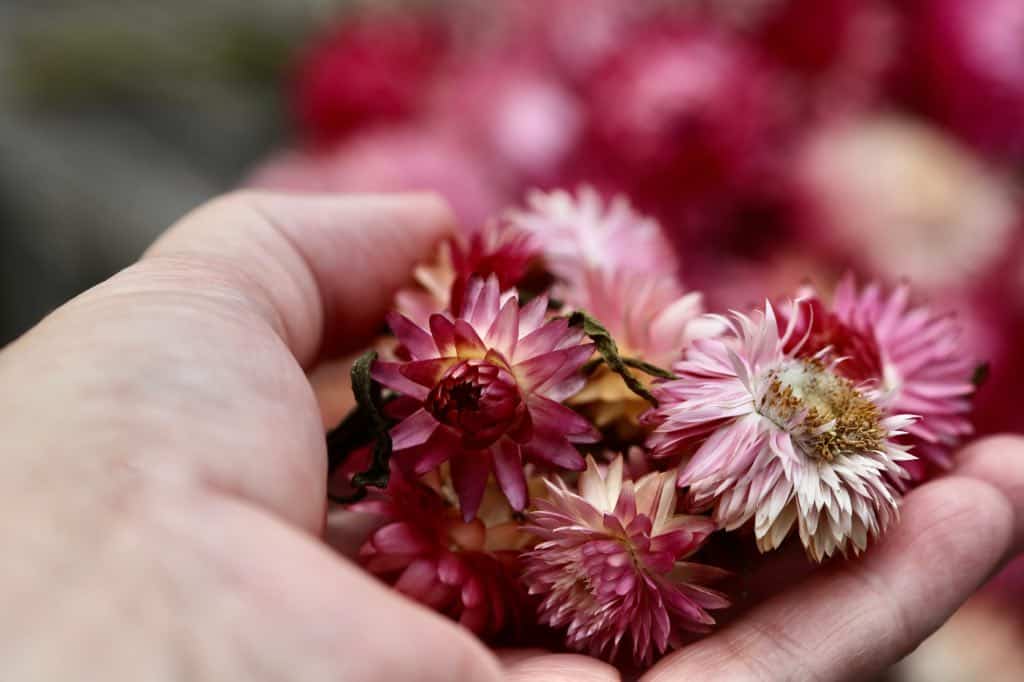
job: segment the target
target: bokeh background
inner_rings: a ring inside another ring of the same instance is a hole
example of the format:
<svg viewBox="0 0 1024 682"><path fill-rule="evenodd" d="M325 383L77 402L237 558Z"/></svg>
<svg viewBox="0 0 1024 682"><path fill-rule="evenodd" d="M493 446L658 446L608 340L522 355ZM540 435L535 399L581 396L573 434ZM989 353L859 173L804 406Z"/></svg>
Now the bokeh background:
<svg viewBox="0 0 1024 682"><path fill-rule="evenodd" d="M63 301L128 264L174 219L209 197L241 185L310 192L437 189L447 197L468 230L520 200L528 188L591 185L606 195L621 193L663 222L680 254L688 285L705 290L712 308L742 307L768 296L786 295L806 280L826 289L847 269L885 283L910 280L918 297L957 316L965 328L964 349L990 368L976 399L978 432L1024 431L1017 392L1024 367L1024 1L1012 0L474 0L379 2L324 0L177 0L173 3L102 0L0 0L0 346L10 341ZM888 680L1024 680L1024 567L1019 560L920 649L889 673Z"/></svg>

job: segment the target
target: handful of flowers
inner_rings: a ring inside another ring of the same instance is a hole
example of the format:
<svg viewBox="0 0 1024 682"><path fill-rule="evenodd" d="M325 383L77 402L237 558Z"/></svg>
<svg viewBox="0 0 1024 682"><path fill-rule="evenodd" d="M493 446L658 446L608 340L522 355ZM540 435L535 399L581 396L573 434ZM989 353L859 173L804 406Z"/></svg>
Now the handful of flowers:
<svg viewBox="0 0 1024 682"><path fill-rule="evenodd" d="M399 591L449 616L486 639L525 643L540 632L569 648L609 660L644 664L715 626L715 614L731 604L718 585L725 572L707 562L706 544L715 534L730 533L766 554L794 536L812 562L862 553L898 519L901 493L932 470L948 466L950 450L968 433L973 363L959 350L956 322L910 304L906 286L889 293L845 278L829 301L808 288L791 299L724 316L706 314L700 293L685 289L676 257L657 222L636 213L622 197L608 202L585 187L578 192L532 193L525 208L509 211L474 234L446 243L435 261L416 269L416 286L400 293L388 322L392 335L355 363L352 374L358 408L327 436L336 501L379 518L358 554L365 567Z"/></svg>

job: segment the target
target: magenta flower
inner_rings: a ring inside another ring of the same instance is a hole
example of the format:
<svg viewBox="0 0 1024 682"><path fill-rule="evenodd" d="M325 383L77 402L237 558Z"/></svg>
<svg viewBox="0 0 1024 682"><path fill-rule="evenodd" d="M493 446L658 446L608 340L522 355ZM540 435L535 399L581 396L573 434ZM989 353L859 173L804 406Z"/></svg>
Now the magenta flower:
<svg viewBox="0 0 1024 682"><path fill-rule="evenodd" d="M352 505L351 510L380 515L384 522L369 537L360 549L359 558L367 570L394 586L396 590L453 619L482 637L491 637L518 625L524 616L525 596L518 582L518 555L530 538L512 518L512 511L496 491L488 496L479 517L467 522L461 519L439 476L430 476L427 481L409 481L397 470L393 470L387 490L374 493L375 498Z"/></svg>
<svg viewBox="0 0 1024 682"><path fill-rule="evenodd" d="M304 50L294 69L292 88L292 107L300 132L318 146L329 146L359 126L403 117L413 113L421 103L430 77L437 68L445 43L442 28L424 18L398 13L378 13L334 26Z"/></svg>
<svg viewBox="0 0 1024 682"><path fill-rule="evenodd" d="M501 291L505 291L518 284L525 276L531 264L540 254L537 242L533 235L508 224L492 221L467 236L458 236L442 244L438 259L434 262L418 266L413 273L417 287L403 289L396 296L397 309L421 326L427 326L430 315L442 310L460 310L469 281L474 276L486 279L492 275L496 276Z"/></svg>
<svg viewBox="0 0 1024 682"><path fill-rule="evenodd" d="M968 417L975 388L970 379L976 363L964 350L961 339L962 331L951 316L940 316L925 308L909 308L909 288L904 284L886 296L879 286L872 284L859 291L852 275L847 275L839 285L830 311L818 298L812 298L799 308L801 315L797 328L805 329L809 338L796 353L803 358L825 352L835 359L844 358L836 366L836 371L856 382L870 381L875 384L879 405L889 414L912 413L920 418L905 428L919 460L906 465L918 479L922 476L925 462L947 470L951 465L950 452L973 430Z"/></svg>
<svg viewBox="0 0 1024 682"><path fill-rule="evenodd" d="M752 318L737 313L729 322L733 337L694 342L674 371L681 379L665 382L653 390L661 405L644 417L656 427L648 440L655 456L686 454L697 448L679 475L679 486L689 486L688 502L697 509L713 507L715 520L726 530L733 530L753 520L757 545L762 552L777 548L795 525L809 557L818 562L838 551L860 553L898 517L899 492L893 482L908 475L899 464L913 458L897 439L915 418L904 414L884 415L876 393L845 378L823 354L799 358L801 343L792 343L796 327L792 321L781 336L772 305L766 304L765 311Z"/></svg>
<svg viewBox="0 0 1024 682"><path fill-rule="evenodd" d="M510 212L507 217L510 223L535 235L548 268L555 276L571 285L579 284L587 269L636 270L673 277L679 268L671 246L657 221L635 212L625 196L617 196L606 204L596 190L584 185L573 195L561 189L547 193L535 191L527 195L527 208Z"/></svg>
<svg viewBox="0 0 1024 682"><path fill-rule="evenodd" d="M502 301L497 277L492 276L485 282L477 277L469 281L462 308L455 317L436 313L429 318L429 332L402 315L392 314L388 320L408 360L374 363L374 379L404 396L392 404L403 418L391 432L396 461L410 474L421 475L450 460L452 477L466 520L473 519L491 471L514 508L521 511L528 500L523 468L523 458L562 469L581 470L585 463L573 443L595 442L599 436L586 419L560 403L581 389L584 379L579 370L593 353L593 344L581 344L582 330L570 327L566 319L545 320L547 298L539 296L521 310L514 295Z"/></svg>
<svg viewBox="0 0 1024 682"><path fill-rule="evenodd" d="M729 606L725 596L698 584L723 574L712 567L679 561L695 552L716 527L707 517L676 515L675 472L654 472L635 481L623 480L623 459L617 456L603 475L589 456L586 470L580 477L579 494L569 491L561 479L548 483L549 497L537 501L526 528L541 540L526 556L525 578L530 594L541 596L540 622L566 631L566 643L570 648L614 660L625 640L633 661L642 665L680 643L679 630L703 632L716 622L706 611Z"/></svg>

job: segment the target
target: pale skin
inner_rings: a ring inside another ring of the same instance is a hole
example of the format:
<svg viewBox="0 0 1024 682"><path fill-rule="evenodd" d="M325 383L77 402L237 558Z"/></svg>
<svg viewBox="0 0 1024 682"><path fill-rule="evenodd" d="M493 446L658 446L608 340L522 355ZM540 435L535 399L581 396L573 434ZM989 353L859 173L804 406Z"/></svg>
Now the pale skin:
<svg viewBox="0 0 1024 682"><path fill-rule="evenodd" d="M396 594L324 545L325 453L321 412L307 373L325 359L357 350L369 341L410 268L453 228L445 204L428 195L301 198L241 192L215 201L180 220L134 265L66 304L0 353L0 450L4 467L0 486L0 679L15 682L42 680L162 681L287 680L617 680L620 674L608 665L580 656L534 652L494 654L457 626ZM963 452L956 471L909 494L900 524L862 559L833 565L776 593L711 636L667 657L646 674L645 680L862 680L906 654L938 626L1024 543L1024 440L1007 436L979 441Z"/></svg>

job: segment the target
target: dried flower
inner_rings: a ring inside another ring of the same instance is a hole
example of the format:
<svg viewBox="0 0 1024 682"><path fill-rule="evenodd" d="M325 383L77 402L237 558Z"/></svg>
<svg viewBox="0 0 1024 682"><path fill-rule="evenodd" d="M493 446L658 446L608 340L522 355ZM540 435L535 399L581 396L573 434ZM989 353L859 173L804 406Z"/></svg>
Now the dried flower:
<svg viewBox="0 0 1024 682"><path fill-rule="evenodd" d="M716 521L730 531L753 519L758 547L762 552L777 548L795 524L809 557L818 562L838 551L859 553L897 518L899 494L892 481L907 475L899 463L913 458L896 439L915 418L907 415L885 415L877 403L878 395L842 376L822 355L798 358L801 343L791 344L796 326L791 322L781 336L773 308L769 303L752 318L738 313L728 322L733 338L695 342L674 370L682 378L654 387L660 406L645 418L657 426L648 441L657 456L678 454L700 445L679 475L679 486L690 486L688 502L697 508L713 507Z"/></svg>
<svg viewBox="0 0 1024 682"><path fill-rule="evenodd" d="M581 470L585 463L573 443L594 442L598 436L589 421L560 403L581 389L584 379L579 370L593 353L593 344L581 344L582 331L570 327L564 318L545 322L547 299L539 296L520 310L517 298L511 295L502 300L497 277L492 275L486 282L479 278L470 279L462 308L457 315L435 314L429 318L429 332L402 315L392 314L388 321L408 359L404 361L374 363L373 378L404 397L392 402L392 410L403 419L391 430L395 458L406 471L419 476L450 460L453 481L466 521L474 517L491 470L515 510L526 506L527 494L522 458L569 470Z"/></svg>
<svg viewBox="0 0 1024 682"><path fill-rule="evenodd" d="M810 357L823 353L839 361L835 366L838 373L856 382L873 381L880 406L889 414L912 413L920 418L905 428L919 460L906 464L919 479L925 462L947 470L951 465L951 450L973 431L968 417L971 407L970 398L975 388L970 380L975 364L970 354L963 351L960 328L951 316L940 316L925 308L909 308L909 289L905 284L886 295L878 285L872 284L859 291L852 275L847 275L838 286L831 309L815 296L796 309L800 316L797 327L809 336L797 352L799 357Z"/></svg>
<svg viewBox="0 0 1024 682"><path fill-rule="evenodd" d="M351 510L380 515L385 522L372 533L360 549L359 559L368 570L394 586L396 590L452 618L481 636L490 637L517 626L524 617L524 596L518 584L518 555L530 539L513 518L512 511L499 492L491 486L485 494L479 517L467 522L462 519L447 479L435 472L420 481L410 481L398 470L393 470L387 490L374 493L374 499L352 505Z"/></svg>
<svg viewBox="0 0 1024 682"><path fill-rule="evenodd" d="M473 276L484 278L493 275L497 277L499 287L503 292L518 284L525 276L531 263L539 256L539 250L535 239L532 235L509 224L492 221L485 224L480 230L448 240L441 245L438 257L434 262L418 266L413 272L417 287L404 289L396 295L396 308L420 326L427 326L430 315L439 311L461 308L468 283Z"/></svg>
<svg viewBox="0 0 1024 682"><path fill-rule="evenodd" d="M506 218L513 224L535 235L542 250L548 269L557 277L571 285L579 284L587 270L595 268L611 270L624 269L674 276L678 267L672 248L657 221L636 213L624 196L617 196L606 204L596 190L585 185L577 191L576 197L566 191L558 190L547 193L533 190L527 197L527 208L510 212Z"/></svg>
<svg viewBox="0 0 1024 682"><path fill-rule="evenodd" d="M530 512L528 529L541 540L526 556L525 578L531 594L541 596L540 619L542 623L565 630L568 647L613 660L625 640L633 661L648 664L653 656L679 644L679 630L706 632L715 621L706 611L729 606L724 596L699 584L723 573L707 566L678 561L696 552L716 526L707 517L676 515L675 472L654 472L635 481L623 480L623 458L615 458L603 474L589 456L586 470L580 477L579 494L570 491L561 479L548 483L549 495Z"/></svg>

